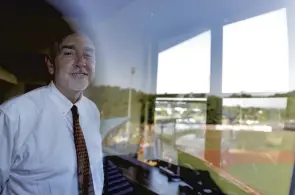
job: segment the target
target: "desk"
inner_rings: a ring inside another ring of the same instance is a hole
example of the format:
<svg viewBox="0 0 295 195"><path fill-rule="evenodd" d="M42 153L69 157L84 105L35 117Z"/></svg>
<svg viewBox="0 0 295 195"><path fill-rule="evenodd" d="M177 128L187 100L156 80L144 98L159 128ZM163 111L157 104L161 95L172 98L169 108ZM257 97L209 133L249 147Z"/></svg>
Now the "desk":
<svg viewBox="0 0 295 195"><path fill-rule="evenodd" d="M118 167L122 170L124 176L138 188L136 194L144 194L179 195L179 185L188 186L187 193L190 194L208 195L219 194L219 195L224 194L214 181L212 179L209 172L200 170L196 171L183 167L175 165L171 165L170 168L175 171L175 168L179 168L181 173L181 179L172 181L168 181L168 177L160 172L160 169L157 167L153 167L128 156L112 156L108 158ZM167 167L168 163L162 161L158 161L160 166Z"/></svg>
<svg viewBox="0 0 295 195"><path fill-rule="evenodd" d="M168 180L167 176L166 176L161 173L160 174L159 168L153 167L151 167L150 178L150 182L148 188L152 191L158 194L177 195L179 194L179 189L178 189L180 184L184 185L188 185L186 183L180 180L181 181L174 181L168 182Z"/></svg>
<svg viewBox="0 0 295 195"><path fill-rule="evenodd" d="M138 180L137 180L128 173L124 172L126 173L124 175L133 183L140 185L150 191L156 194L179 195L179 185L189 185L182 181L174 181L168 182L168 180L167 176L163 175L159 170L157 167L150 167L150 172L149 179L150 180L145 183L138 182Z"/></svg>
<svg viewBox="0 0 295 195"><path fill-rule="evenodd" d="M179 193L179 189L178 189L180 184L184 185L188 185L185 182L181 181L174 181L168 182L168 177L166 176L160 172L159 168L150 166L144 163L132 158L125 156L115 157L117 156L113 156L109 158L117 166L121 168L124 175L129 180L136 185L139 185L147 190L151 192L151 194L157 194L178 195ZM140 180L138 179L140 176Z"/></svg>

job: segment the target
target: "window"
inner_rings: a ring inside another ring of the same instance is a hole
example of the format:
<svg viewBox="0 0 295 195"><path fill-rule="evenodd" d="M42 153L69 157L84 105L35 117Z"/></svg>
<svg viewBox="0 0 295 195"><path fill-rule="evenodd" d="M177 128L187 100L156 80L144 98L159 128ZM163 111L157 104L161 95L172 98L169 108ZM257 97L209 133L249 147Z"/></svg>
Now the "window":
<svg viewBox="0 0 295 195"><path fill-rule="evenodd" d="M208 93L210 85L210 72L211 34L209 30L205 32L200 34L159 53L158 60L157 87L157 94L178 94L201 93Z"/></svg>
<svg viewBox="0 0 295 195"><path fill-rule="evenodd" d="M223 26L223 59L222 92L224 93L256 92L284 92L288 90L289 75L288 52L288 38L286 13L286 9L282 9L264 14L238 22Z"/></svg>

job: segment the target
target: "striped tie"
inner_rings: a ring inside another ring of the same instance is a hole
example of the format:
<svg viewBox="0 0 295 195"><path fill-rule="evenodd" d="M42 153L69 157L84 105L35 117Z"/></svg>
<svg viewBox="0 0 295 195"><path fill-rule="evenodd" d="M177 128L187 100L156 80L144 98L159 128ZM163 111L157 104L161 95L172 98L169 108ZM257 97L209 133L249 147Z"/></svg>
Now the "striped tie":
<svg viewBox="0 0 295 195"><path fill-rule="evenodd" d="M73 117L73 121L74 139L76 151L77 159L77 167L78 179L79 195L85 195L94 194L93 189L91 172L90 167L89 158L85 140L83 134L79 121L79 118L78 109L74 104L71 109Z"/></svg>

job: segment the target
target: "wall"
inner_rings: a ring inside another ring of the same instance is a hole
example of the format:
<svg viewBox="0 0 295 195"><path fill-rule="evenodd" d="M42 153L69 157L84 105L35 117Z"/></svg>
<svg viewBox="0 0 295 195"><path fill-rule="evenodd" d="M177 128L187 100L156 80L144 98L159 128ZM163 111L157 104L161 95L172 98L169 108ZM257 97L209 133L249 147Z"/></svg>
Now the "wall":
<svg viewBox="0 0 295 195"><path fill-rule="evenodd" d="M107 118L128 116L129 96L129 89L132 88L131 115L133 123L140 123L142 116L143 103L141 101L143 96L153 90L151 86L152 81L151 76L152 72L151 67L152 62L151 57L151 49L150 40L147 23L145 21L149 13L144 1L139 2L135 2L126 7L108 19L95 25L94 30L97 36L95 41L97 50L97 66L94 84L87 93L94 102L98 105L103 117ZM131 73L132 66L134 69L134 74Z"/></svg>

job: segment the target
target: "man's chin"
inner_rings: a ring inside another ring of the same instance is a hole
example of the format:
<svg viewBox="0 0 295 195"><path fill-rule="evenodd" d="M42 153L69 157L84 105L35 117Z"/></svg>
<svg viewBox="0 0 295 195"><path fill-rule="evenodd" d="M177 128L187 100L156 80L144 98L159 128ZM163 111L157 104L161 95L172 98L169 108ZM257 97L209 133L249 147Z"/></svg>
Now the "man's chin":
<svg viewBox="0 0 295 195"><path fill-rule="evenodd" d="M86 86L76 86L72 87L72 89L73 91L82 92L87 89L88 85Z"/></svg>
<svg viewBox="0 0 295 195"><path fill-rule="evenodd" d="M82 92L87 89L88 85L89 85L88 82L86 83L80 83L72 84L70 87L73 91Z"/></svg>

